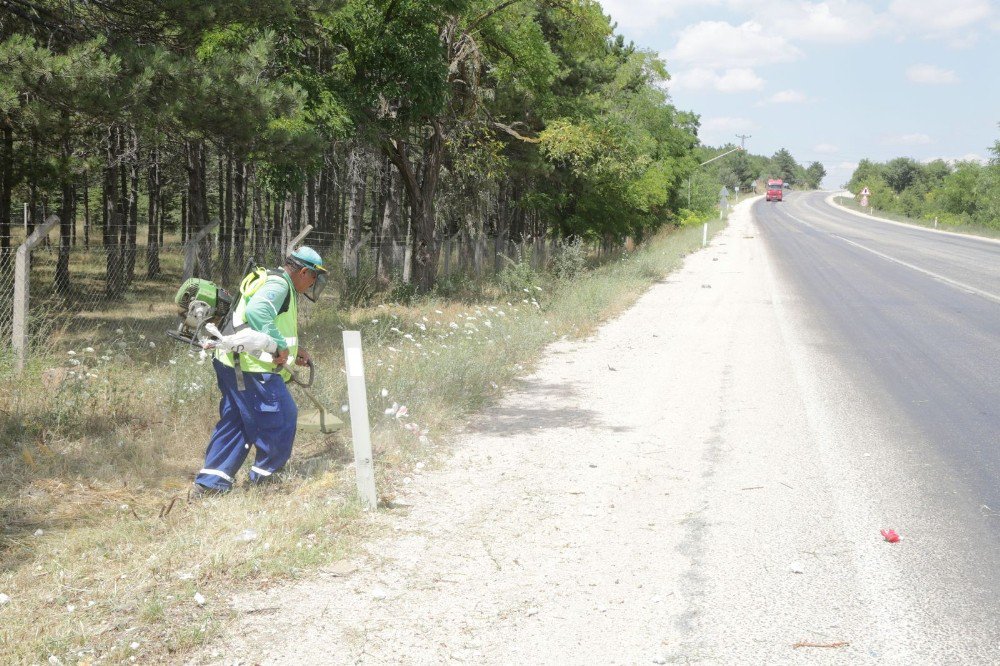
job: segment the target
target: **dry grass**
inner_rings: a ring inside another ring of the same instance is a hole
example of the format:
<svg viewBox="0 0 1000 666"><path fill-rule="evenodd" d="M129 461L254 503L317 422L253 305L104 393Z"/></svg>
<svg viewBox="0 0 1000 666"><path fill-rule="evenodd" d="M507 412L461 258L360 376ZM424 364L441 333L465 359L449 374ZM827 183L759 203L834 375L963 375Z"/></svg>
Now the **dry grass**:
<svg viewBox="0 0 1000 666"><path fill-rule="evenodd" d="M231 612L226 598L236 590L264 588L350 556L372 528L354 498L349 444L342 435L300 435L285 484L276 487L238 490L191 505L183 501L217 414L217 396L210 365L182 348L122 333L90 347L34 362L22 377L1 376L10 399L0 408L0 523L0 592L11 599L0 607L0 652L7 662L103 663L173 661L223 628ZM701 243L700 227L655 239L640 250L567 282L537 275L525 291L465 293L463 300L423 299L410 306L386 304L345 312L323 307L304 313L303 343L317 359L321 373L314 393L338 412L346 397L340 341L344 329L362 330L377 462L377 483L382 499L389 500L417 462L431 463L446 450L443 441L456 425L497 398L516 376L525 372L548 342L563 336L582 336L625 307ZM405 418L383 413L395 404L408 407Z"/></svg>

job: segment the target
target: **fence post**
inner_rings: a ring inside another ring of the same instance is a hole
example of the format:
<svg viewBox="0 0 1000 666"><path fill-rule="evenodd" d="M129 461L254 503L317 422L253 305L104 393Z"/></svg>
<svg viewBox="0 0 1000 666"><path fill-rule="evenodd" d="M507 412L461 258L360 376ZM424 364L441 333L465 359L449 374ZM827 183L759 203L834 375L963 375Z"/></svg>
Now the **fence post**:
<svg viewBox="0 0 1000 666"><path fill-rule="evenodd" d="M355 461L357 486L359 497L369 510L375 510L377 506L377 499L367 400L367 394L363 361L360 331L343 331L343 339L351 419L351 427Z"/></svg>
<svg viewBox="0 0 1000 666"><path fill-rule="evenodd" d="M196 234L196 235L189 238L185 245L185 256L182 277L182 282L194 276L195 268L197 261L198 248L202 240L220 224L220 220L216 219ZM212 276L202 276L206 279L210 279Z"/></svg>
<svg viewBox="0 0 1000 666"><path fill-rule="evenodd" d="M58 216L52 215L17 248L15 262L12 343L16 360L16 368L18 372L23 370L26 362L28 341L27 329L30 291L30 257L31 251L50 231L59 221Z"/></svg>

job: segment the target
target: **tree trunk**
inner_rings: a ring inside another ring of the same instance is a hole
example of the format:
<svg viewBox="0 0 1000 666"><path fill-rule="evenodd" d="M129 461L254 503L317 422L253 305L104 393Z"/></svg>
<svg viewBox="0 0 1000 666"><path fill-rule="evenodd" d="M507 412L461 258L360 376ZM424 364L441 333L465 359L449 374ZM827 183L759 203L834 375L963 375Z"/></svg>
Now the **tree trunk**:
<svg viewBox="0 0 1000 666"><path fill-rule="evenodd" d="M130 285L134 279L137 250L138 202L139 173L138 160L138 138L133 129L132 140L132 158L129 165L130 187L128 197L128 217L125 232L125 261L124 268L126 285Z"/></svg>
<svg viewBox="0 0 1000 666"><path fill-rule="evenodd" d="M188 213L187 196L186 192L181 194L181 242L185 244L190 235L189 215Z"/></svg>
<svg viewBox="0 0 1000 666"><path fill-rule="evenodd" d="M11 244L11 217L13 181L13 129L7 117L0 117L0 273L6 275L11 270L13 251Z"/></svg>
<svg viewBox="0 0 1000 666"><path fill-rule="evenodd" d="M330 227L328 216L329 204L329 151L325 149L324 154L323 164L320 171L318 193L318 229L323 232L327 231Z"/></svg>
<svg viewBox="0 0 1000 666"><path fill-rule="evenodd" d="M232 275L231 257L234 213L233 206L233 160L229 157L225 163L225 180L224 185L225 193L221 215L222 222L219 235L220 247L221 280L223 284L228 284Z"/></svg>
<svg viewBox="0 0 1000 666"><path fill-rule="evenodd" d="M398 176L393 170L387 170L385 180L385 192L380 233L379 256L377 264L378 277L380 281L387 283L391 281L393 268L394 247L401 235L401 227L400 209L398 200L401 193Z"/></svg>
<svg viewBox="0 0 1000 666"><path fill-rule="evenodd" d="M282 240L282 213L284 206L284 198L285 194L283 193L281 198L275 196L271 198L271 203L272 207L271 212L270 231L271 235L269 240L269 244L271 251L280 256L284 247ZM278 256L279 261L284 257Z"/></svg>
<svg viewBox="0 0 1000 666"><path fill-rule="evenodd" d="M59 247L54 282L54 287L56 292L64 295L68 293L70 288L70 281L69 262L72 239L72 177L69 171L71 152L69 138L65 137L62 142L61 151L62 162L60 171L61 189L61 198L59 216Z"/></svg>
<svg viewBox="0 0 1000 666"><path fill-rule="evenodd" d="M316 227L316 203L315 199L316 195L315 176L311 174L307 177L306 184L306 224Z"/></svg>
<svg viewBox="0 0 1000 666"><path fill-rule="evenodd" d="M188 185L187 191L188 197L188 212L189 240L195 238L197 234L208 226L207 201L205 170L205 147L203 141L188 141L186 145ZM206 279L211 279L211 236L207 235L199 244L197 265L195 269L197 276Z"/></svg>
<svg viewBox="0 0 1000 666"><path fill-rule="evenodd" d="M122 259L120 241L120 231L122 224L118 187L119 177L119 128L113 128L109 133L102 195L103 203L103 240L106 256L106 295L112 298L122 295L124 288L121 273Z"/></svg>
<svg viewBox="0 0 1000 666"><path fill-rule="evenodd" d="M246 164L241 160L236 160L234 167L234 189L233 246L235 270L242 271L246 261L245 255L246 231L247 193ZM243 278L240 274L237 278Z"/></svg>
<svg viewBox="0 0 1000 666"><path fill-rule="evenodd" d="M399 171L410 205L410 220L413 236L413 271L418 290L422 293L428 293L433 286L436 278L439 249L435 241L436 218L435 213L435 197L444 151L444 140L440 121L433 121L431 135L426 141L423 151L423 163L419 175L410 160L405 143L401 140L391 140L383 146L390 159Z"/></svg>
<svg viewBox="0 0 1000 666"><path fill-rule="evenodd" d="M256 176L254 171L250 176L254 179L253 194L253 204L251 225L252 235L252 255L258 263L262 261L261 246L261 235L263 230L264 220L260 188L256 183Z"/></svg>
<svg viewBox="0 0 1000 666"><path fill-rule="evenodd" d="M147 278L151 279L160 274L159 252L162 218L160 210L161 203L159 155L158 149L154 148L150 153L147 181L148 204L147 213L148 220L147 241Z"/></svg>
<svg viewBox="0 0 1000 666"><path fill-rule="evenodd" d="M365 197L364 150L356 144L351 148L348 160L348 178L349 208L343 253L343 266L345 273L348 277L356 279L358 275Z"/></svg>
<svg viewBox="0 0 1000 666"><path fill-rule="evenodd" d="M85 172L83 182L83 203L84 225L84 248L89 251L90 245L91 219L90 214L89 191L89 172Z"/></svg>

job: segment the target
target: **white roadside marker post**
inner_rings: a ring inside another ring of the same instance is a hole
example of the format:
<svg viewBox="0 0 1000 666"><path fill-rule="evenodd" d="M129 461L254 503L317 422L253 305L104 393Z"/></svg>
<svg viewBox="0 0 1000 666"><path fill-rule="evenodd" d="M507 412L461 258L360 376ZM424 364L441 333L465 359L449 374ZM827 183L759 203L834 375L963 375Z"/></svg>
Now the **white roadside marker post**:
<svg viewBox="0 0 1000 666"><path fill-rule="evenodd" d="M703 237L702 246L705 247L707 246L708 232L708 223L706 222L703 227Z"/></svg>
<svg viewBox="0 0 1000 666"><path fill-rule="evenodd" d="M368 510L377 509L377 500L370 432L367 398L360 331L343 331L343 338L346 370L347 374L352 436L355 460L358 494Z"/></svg>

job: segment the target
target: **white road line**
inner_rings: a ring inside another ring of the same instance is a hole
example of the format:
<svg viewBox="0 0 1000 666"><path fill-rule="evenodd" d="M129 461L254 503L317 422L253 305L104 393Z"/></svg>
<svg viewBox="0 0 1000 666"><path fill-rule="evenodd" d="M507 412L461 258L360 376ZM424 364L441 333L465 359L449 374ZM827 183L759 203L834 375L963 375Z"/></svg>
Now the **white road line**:
<svg viewBox="0 0 1000 666"><path fill-rule="evenodd" d="M832 236L860 249L867 251L886 260L908 268L943 282L949 285L995 302L1000 303L1000 295L994 294L951 279L941 275L914 265L870 248L831 232L827 232ZM789 218L800 224L814 228L806 222L793 215L786 213Z"/></svg>
<svg viewBox="0 0 1000 666"><path fill-rule="evenodd" d="M871 253L886 260L903 266L936 279L952 286L983 297L998 303L1000 303L1000 296L965 284L951 279L919 267L872 249L843 237L836 234L831 235L853 246Z"/></svg>
<svg viewBox="0 0 1000 666"><path fill-rule="evenodd" d="M968 233L960 233L934 228L926 227L917 224L900 222L875 216L852 209L835 202L838 193L834 193L825 198L824 202L838 210L856 216L908 229L943 235L969 240L976 240L1000 245L1000 239L991 238ZM807 201L806 205L816 211L821 212L818 208L814 208Z"/></svg>

